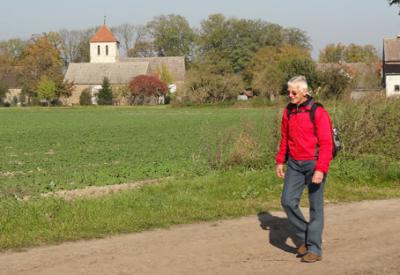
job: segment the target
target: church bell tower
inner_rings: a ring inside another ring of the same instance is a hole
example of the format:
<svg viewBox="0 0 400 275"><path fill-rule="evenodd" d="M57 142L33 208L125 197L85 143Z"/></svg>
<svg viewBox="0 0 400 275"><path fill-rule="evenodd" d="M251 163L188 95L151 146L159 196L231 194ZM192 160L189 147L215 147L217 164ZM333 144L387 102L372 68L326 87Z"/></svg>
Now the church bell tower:
<svg viewBox="0 0 400 275"><path fill-rule="evenodd" d="M104 23L97 32L90 40L90 63L114 63L118 61L119 57L119 42L114 36L107 26Z"/></svg>

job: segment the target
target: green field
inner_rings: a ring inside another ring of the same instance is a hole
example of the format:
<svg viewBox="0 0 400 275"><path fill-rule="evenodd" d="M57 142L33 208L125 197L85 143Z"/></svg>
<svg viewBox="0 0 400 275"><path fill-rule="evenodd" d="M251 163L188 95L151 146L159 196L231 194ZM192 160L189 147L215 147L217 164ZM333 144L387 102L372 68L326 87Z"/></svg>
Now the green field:
<svg viewBox="0 0 400 275"><path fill-rule="evenodd" d="M18 196L35 194L62 189L75 189L90 185L100 185L113 184L151 178L161 178L169 176L200 175L208 173L210 169L205 151L210 150L209 145L214 146L219 138L228 131L238 133L244 121L251 121L259 137L266 139L268 130L266 124L273 114L271 110L265 109L196 108L186 109L158 107L130 108L111 108L46 108L0 109L2 128L0 132L0 141L2 153L0 155L0 192L4 195L9 194Z"/></svg>
<svg viewBox="0 0 400 275"><path fill-rule="evenodd" d="M33 108L0 109L2 128L0 132L0 144L3 151L0 158L0 250L106 236L112 234L135 232L177 224L242 216L279 208L282 183L274 174L274 156L280 116L278 107L260 108L223 108L219 107L177 108L159 107L121 107ZM333 161L326 189L326 202L354 201L368 199L383 199L400 197L400 176L399 161L382 155L370 154L356 157L342 153ZM142 179L161 179L159 184L97 198L84 198L71 201L53 198L40 198L39 194L59 190L77 189L92 185L106 185L136 181ZM21 199L29 195L28 201Z"/></svg>

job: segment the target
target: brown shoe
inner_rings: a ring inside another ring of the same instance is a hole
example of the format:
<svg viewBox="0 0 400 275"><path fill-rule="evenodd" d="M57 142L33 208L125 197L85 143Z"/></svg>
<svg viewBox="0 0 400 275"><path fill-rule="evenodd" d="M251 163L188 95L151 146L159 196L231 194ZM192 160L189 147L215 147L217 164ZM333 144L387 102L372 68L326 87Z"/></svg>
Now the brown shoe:
<svg viewBox="0 0 400 275"><path fill-rule="evenodd" d="M308 250L307 252L307 248L306 244L304 244L300 245L297 249L297 256L300 257L305 256L303 255L307 254Z"/></svg>
<svg viewBox="0 0 400 275"><path fill-rule="evenodd" d="M318 261L321 261L322 260L322 256L320 256L316 254L311 252L307 252L302 258L301 260L302 262L311 263Z"/></svg>

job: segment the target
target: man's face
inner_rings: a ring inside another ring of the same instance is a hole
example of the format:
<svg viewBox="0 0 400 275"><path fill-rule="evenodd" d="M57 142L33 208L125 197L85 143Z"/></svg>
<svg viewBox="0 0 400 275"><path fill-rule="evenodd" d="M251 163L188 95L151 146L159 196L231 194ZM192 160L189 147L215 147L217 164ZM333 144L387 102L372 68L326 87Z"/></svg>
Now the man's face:
<svg viewBox="0 0 400 275"><path fill-rule="evenodd" d="M301 89L296 85L290 85L288 88L288 95L291 103L294 104L298 105L306 101L306 91Z"/></svg>

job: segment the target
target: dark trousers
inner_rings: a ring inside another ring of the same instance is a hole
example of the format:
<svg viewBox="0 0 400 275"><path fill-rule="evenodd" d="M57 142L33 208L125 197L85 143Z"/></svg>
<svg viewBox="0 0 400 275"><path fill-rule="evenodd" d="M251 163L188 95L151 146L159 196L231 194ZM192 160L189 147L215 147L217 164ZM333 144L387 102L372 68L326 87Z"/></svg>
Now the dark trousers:
<svg viewBox="0 0 400 275"><path fill-rule="evenodd" d="M326 177L326 176L321 184L313 184L312 181L316 161L312 160L302 161L291 160L289 157L287 170L285 174L284 185L281 200L282 205L288 217L289 222L295 227L297 236L307 245L308 250L318 255L322 255L321 242L322 244L322 234L324 223L324 204L323 193ZM310 219L306 221L299 207L301 197L305 187L308 188Z"/></svg>

